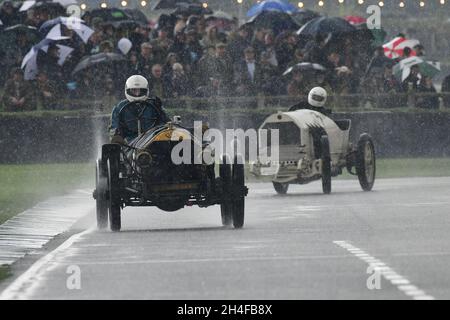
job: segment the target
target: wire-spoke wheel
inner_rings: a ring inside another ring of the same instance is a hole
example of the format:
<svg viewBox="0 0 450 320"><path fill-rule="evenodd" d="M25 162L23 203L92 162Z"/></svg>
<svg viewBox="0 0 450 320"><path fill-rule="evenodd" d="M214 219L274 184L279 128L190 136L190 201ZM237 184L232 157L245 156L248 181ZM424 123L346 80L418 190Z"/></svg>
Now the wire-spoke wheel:
<svg viewBox="0 0 450 320"><path fill-rule="evenodd" d="M108 225L108 202L107 200L109 191L108 188L108 182L107 169L104 162L99 158L96 163L96 187L95 191L96 207L96 211L97 225L98 229L105 229Z"/></svg>
<svg viewBox="0 0 450 320"><path fill-rule="evenodd" d="M330 194L331 192L331 162L330 149L328 136L322 136L321 139L321 149L322 171L321 173L322 177L322 185L323 193L326 194Z"/></svg>
<svg viewBox="0 0 450 320"><path fill-rule="evenodd" d="M372 139L369 134L362 134L358 142L356 158L356 169L359 181L361 186L364 191L371 191L373 187L375 182L376 170L376 158L374 146Z"/></svg>

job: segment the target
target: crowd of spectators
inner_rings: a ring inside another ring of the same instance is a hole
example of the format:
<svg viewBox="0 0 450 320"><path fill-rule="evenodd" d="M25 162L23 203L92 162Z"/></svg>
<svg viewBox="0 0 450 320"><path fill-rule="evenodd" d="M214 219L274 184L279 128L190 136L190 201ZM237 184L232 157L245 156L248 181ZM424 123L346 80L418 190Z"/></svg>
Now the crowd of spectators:
<svg viewBox="0 0 450 320"><path fill-rule="evenodd" d="M125 79L134 74L140 74L149 79L152 94L164 99L186 97L208 97L283 96L304 97L312 87L322 86L331 94L381 93L436 92L431 79L420 75L418 68L413 67L407 79L402 82L393 74L393 67L400 59L408 57L414 48L415 55L424 55L422 46L404 50L404 57L394 60L385 57L382 46L376 48L352 41L351 37L329 43L329 37L321 35L307 41L299 38L293 30L276 34L269 28L231 22L228 31L206 21L204 16L194 15L168 16L164 15L155 24L141 25L128 29L122 26L117 27L107 21L86 16L86 23L95 31L86 44L76 38L70 29L63 28L64 35L71 37L65 43L75 49L62 66L58 63L59 47L52 43L46 52L39 52L37 61L38 73L32 81L25 80L21 64L24 57L34 44L24 37L17 36L17 48L12 53L7 50L0 52L1 85L3 89L2 105L5 111L34 110L39 105L47 109L63 108L59 102L61 98L78 99L90 99L107 94L122 99ZM44 9L29 10L25 18L20 18L17 11L9 1L4 1L0 9L0 20L3 28L21 23L39 28L43 23L53 17ZM125 55L125 61L95 71L89 70L73 76L72 71L83 57L103 52L113 52ZM303 70L295 68L285 76L286 70L302 62L321 64L325 70ZM437 108L439 104L436 96L429 96L419 101L422 108ZM129 39L133 47L127 52L120 52L117 43L124 38ZM394 104L405 106L404 101L396 100Z"/></svg>

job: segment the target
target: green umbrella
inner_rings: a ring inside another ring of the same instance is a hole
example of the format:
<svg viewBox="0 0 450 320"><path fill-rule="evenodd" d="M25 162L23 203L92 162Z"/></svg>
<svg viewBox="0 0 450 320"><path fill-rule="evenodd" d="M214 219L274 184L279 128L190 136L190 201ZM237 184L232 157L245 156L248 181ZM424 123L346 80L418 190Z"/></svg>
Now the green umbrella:
<svg viewBox="0 0 450 320"><path fill-rule="evenodd" d="M409 76L411 68L412 67L417 65L422 76L433 77L438 74L441 70L440 69L440 63L436 62L426 61L419 57L413 56L402 60L394 66L394 71L395 76L403 81Z"/></svg>

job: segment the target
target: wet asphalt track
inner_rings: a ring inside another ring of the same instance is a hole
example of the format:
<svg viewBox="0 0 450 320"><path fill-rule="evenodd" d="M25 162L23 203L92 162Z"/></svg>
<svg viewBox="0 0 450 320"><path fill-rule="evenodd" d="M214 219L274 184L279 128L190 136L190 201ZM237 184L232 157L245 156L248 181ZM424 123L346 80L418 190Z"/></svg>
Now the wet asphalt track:
<svg viewBox="0 0 450 320"><path fill-rule="evenodd" d="M0 297L10 299L413 299L450 298L450 178L418 178L412 179L378 180L372 193L362 192L357 181L334 181L332 195L322 195L320 182L304 186L292 186L287 196L276 196L270 184L249 184L250 194L247 200L246 223L242 231L220 227L220 210L218 206L206 209L188 208L175 213L162 213L157 208L126 209L123 216L123 231L119 233L92 230L84 231L95 224L93 213L78 223L67 238L48 248L35 258L27 258L31 269L20 264L12 270L17 274L27 269L26 273L1 284L0 291L9 286ZM70 290L66 287L68 266L78 266L81 273L81 290ZM381 289L368 290L367 284L369 263L378 267Z"/></svg>

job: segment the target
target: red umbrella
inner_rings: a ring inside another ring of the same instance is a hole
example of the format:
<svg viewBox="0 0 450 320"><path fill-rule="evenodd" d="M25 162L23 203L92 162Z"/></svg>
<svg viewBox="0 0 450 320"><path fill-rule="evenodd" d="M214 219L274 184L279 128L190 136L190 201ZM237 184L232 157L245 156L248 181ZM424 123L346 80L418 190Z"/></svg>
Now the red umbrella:
<svg viewBox="0 0 450 320"><path fill-rule="evenodd" d="M366 23L366 18L359 16L346 16L344 19L348 22L353 25L357 25L361 24Z"/></svg>
<svg viewBox="0 0 450 320"><path fill-rule="evenodd" d="M413 49L416 45L420 44L421 43L417 40L413 39L407 39L403 37L397 37L385 44L383 46L385 54L388 58L394 59L400 57L404 56L404 52L403 52L406 47ZM411 55L411 56L415 56L416 54L414 50L412 50Z"/></svg>

